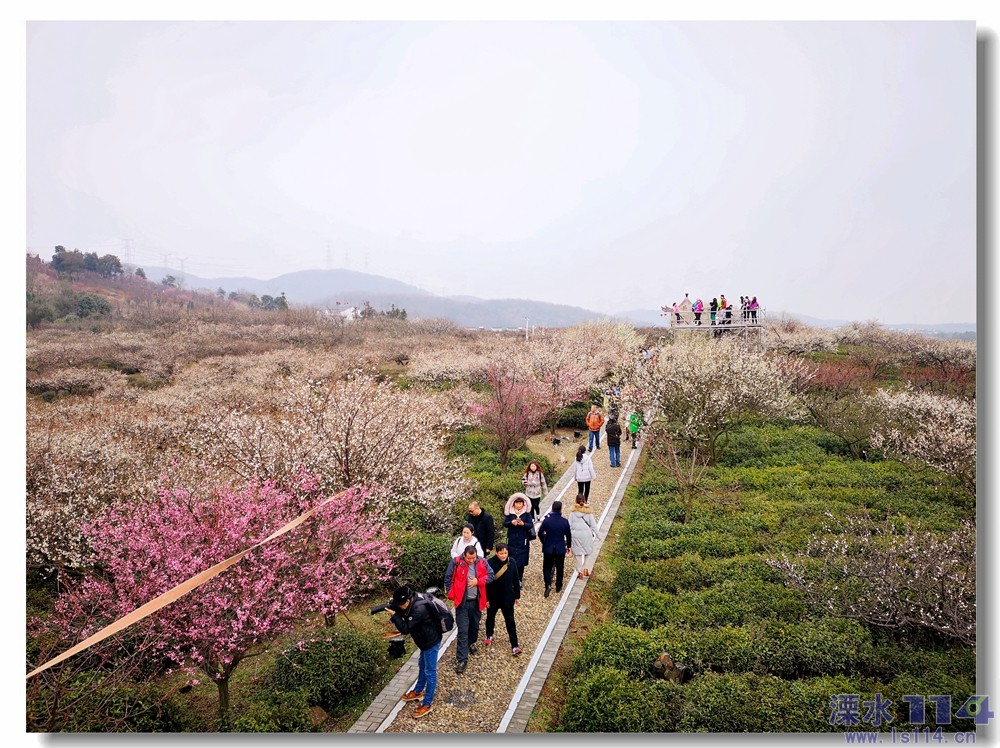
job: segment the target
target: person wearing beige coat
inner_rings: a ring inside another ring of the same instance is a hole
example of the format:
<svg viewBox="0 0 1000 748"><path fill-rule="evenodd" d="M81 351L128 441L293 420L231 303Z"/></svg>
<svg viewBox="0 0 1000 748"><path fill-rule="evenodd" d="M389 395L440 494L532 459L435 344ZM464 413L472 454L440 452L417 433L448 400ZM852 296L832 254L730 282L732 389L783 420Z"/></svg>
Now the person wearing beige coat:
<svg viewBox="0 0 1000 748"><path fill-rule="evenodd" d="M569 520L572 539L572 550L579 579L590 575L586 562L587 556L592 555L594 551L594 541L597 537L597 525L591 508L586 505L586 499L582 493L577 495L575 505L569 516Z"/></svg>

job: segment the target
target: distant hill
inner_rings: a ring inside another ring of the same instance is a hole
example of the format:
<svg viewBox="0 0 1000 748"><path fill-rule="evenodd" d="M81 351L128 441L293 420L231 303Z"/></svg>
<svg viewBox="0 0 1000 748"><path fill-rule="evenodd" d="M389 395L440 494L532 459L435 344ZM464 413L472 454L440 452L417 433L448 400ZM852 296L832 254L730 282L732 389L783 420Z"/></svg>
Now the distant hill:
<svg viewBox="0 0 1000 748"><path fill-rule="evenodd" d="M342 301L345 297L355 306L367 301L376 309L387 310L393 305L406 310L408 319L431 318L444 318L466 327L505 328L518 328L527 325L542 327L568 327L587 321L595 321L608 316L581 308L531 300L515 299L486 300L469 297L458 298L427 295L385 294L364 292L355 294L339 294L335 301ZM332 301L328 306L333 307Z"/></svg>
<svg viewBox="0 0 1000 748"><path fill-rule="evenodd" d="M260 295L277 296L284 292L289 302L304 305L318 305L340 294L363 292L430 296L429 292L412 285L390 278L344 269L296 271L267 280L244 277L204 278L163 267L143 267L148 280L159 282L169 274L180 280L183 276L183 286L190 289L215 291L219 286L227 292L244 291Z"/></svg>
<svg viewBox="0 0 1000 748"><path fill-rule="evenodd" d="M168 268L143 266L148 280L159 282L168 275L183 279L184 288L213 291L221 287L225 292L238 291L275 296L284 293L289 303L334 309L361 305L366 301L378 310L387 310L393 305L407 311L408 318L445 318L465 327L510 328L522 327L526 324L542 327L563 327L608 318L626 321L641 327L669 327L669 317L661 315L660 310L636 309L609 315L578 307L524 299L486 300L466 295L438 296L416 286L386 277L344 269L296 271L268 280L242 277L203 278ZM896 325L884 324L888 329L911 330L934 336L975 339L976 324L916 324ZM770 320L783 316L794 318L809 326L834 328L849 324L847 320L827 320L790 312L767 312Z"/></svg>

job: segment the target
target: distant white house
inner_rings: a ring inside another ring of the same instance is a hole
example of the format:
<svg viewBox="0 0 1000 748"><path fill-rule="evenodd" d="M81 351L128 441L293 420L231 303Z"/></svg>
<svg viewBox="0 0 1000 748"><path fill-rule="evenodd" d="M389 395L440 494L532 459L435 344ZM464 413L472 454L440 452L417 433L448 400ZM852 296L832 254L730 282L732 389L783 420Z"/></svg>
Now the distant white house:
<svg viewBox="0 0 1000 748"><path fill-rule="evenodd" d="M350 307L334 309L325 308L320 312L325 316L331 318L339 317L346 322L354 321L360 317L358 307L350 306Z"/></svg>

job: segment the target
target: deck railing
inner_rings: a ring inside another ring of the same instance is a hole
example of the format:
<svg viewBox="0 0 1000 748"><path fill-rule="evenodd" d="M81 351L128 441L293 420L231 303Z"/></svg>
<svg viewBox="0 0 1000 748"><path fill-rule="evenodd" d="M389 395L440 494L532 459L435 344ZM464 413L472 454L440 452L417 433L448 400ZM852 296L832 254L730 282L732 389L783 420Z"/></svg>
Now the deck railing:
<svg viewBox="0 0 1000 748"><path fill-rule="evenodd" d="M682 310L676 313L672 311L663 313L670 318L670 327L680 329L713 329L717 327L725 328L744 327L761 327L766 319L766 311L763 306L756 309L740 309L735 307L725 310L720 310L714 313L714 321L712 318L713 314L708 310L698 313L688 310Z"/></svg>

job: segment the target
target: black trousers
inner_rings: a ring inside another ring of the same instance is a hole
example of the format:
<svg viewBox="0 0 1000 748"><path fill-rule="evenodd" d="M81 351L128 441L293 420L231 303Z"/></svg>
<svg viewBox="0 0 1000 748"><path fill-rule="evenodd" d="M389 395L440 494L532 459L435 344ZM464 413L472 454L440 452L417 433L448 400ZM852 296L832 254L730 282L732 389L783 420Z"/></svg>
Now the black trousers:
<svg viewBox="0 0 1000 748"><path fill-rule="evenodd" d="M537 518L540 514L540 505L541 497L533 498L529 497L531 504L531 513L533 517Z"/></svg>
<svg viewBox="0 0 1000 748"><path fill-rule="evenodd" d="M555 571L555 587L557 592L561 590L563 584L565 552L561 553L543 554L543 575L545 587L551 586L553 568Z"/></svg>
<svg viewBox="0 0 1000 748"><path fill-rule="evenodd" d="M512 648L519 647L514 616L514 606L513 602L511 604L499 607L495 606L491 603L487 609L485 627L486 637L492 637L495 629L495 623L498 611L502 611L507 634Z"/></svg>
<svg viewBox="0 0 1000 748"><path fill-rule="evenodd" d="M591 483L591 481L578 481L578 493L583 493L586 501L589 502L589 498Z"/></svg>

